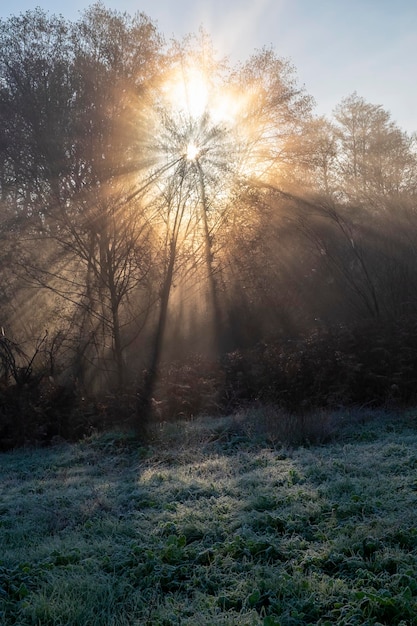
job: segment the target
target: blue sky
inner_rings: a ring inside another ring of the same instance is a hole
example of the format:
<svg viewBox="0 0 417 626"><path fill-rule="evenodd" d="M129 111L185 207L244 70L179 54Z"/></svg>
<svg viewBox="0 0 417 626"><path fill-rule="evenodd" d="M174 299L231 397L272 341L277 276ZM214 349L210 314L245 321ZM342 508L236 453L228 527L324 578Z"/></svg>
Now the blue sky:
<svg viewBox="0 0 417 626"><path fill-rule="evenodd" d="M342 98L356 91L368 101L382 106L391 113L392 119L407 132L417 131L417 0L164 0L102 0L107 7L131 13L142 10L154 21L168 40L173 36L179 38L190 32L196 32L201 25L210 34L219 53L230 56L233 62L243 61L257 49L272 46L278 55L290 59L296 68L298 80L316 100L316 113L329 114ZM0 18L4 19L39 6L49 12L59 13L72 20L78 19L83 10L93 3L87 0L0 0Z"/></svg>

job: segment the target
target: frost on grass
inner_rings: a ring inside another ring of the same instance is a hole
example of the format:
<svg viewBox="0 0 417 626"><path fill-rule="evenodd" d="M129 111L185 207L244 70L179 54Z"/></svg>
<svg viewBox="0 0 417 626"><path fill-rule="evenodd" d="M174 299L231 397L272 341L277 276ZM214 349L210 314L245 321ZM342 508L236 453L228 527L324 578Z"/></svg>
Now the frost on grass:
<svg viewBox="0 0 417 626"><path fill-rule="evenodd" d="M251 439L241 420L181 424L165 429L147 450L129 443L113 445L110 436L66 448L8 453L0 456L0 623L10 624L135 625L190 625L353 624L414 624L417 609L417 533L414 516L417 500L417 434L407 426L387 428L368 422L332 444L287 449L258 434Z"/></svg>

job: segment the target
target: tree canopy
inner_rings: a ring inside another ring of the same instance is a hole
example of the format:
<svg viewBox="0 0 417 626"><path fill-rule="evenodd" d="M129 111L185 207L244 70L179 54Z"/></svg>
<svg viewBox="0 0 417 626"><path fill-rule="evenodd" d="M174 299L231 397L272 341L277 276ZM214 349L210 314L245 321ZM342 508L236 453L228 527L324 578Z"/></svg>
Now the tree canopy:
<svg viewBox="0 0 417 626"><path fill-rule="evenodd" d="M72 23L38 9L0 22L0 218L1 255L0 322L5 335L35 351L39 370L46 371L91 393L134 388L141 399L137 411L149 414L162 363L199 353L215 360L278 337L292 339L326 328L371 319L381 322L416 315L416 137L401 130L381 105L368 103L356 93L346 96L328 119L315 115L313 98L297 82L295 67L267 47L234 66L215 54L209 35L203 31L167 44L149 16L121 14L96 3ZM4 349L1 363L5 380L10 376L10 349Z"/></svg>

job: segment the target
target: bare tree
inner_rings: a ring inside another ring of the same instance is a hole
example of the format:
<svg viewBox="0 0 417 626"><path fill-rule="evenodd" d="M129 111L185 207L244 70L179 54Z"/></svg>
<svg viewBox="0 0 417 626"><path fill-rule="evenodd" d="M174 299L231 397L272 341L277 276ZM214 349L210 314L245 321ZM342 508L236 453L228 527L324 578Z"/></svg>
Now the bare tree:
<svg viewBox="0 0 417 626"><path fill-rule="evenodd" d="M390 118L390 114L379 105L370 104L355 93L343 100L333 112L337 123L338 151L337 170L339 174L339 184L348 198L377 203L380 196L415 193L416 185L416 156L413 147L414 139L400 129Z"/></svg>
<svg viewBox="0 0 417 626"><path fill-rule="evenodd" d="M2 58L2 107L7 125L3 146L2 195L13 209L14 233L19 240L20 254L16 256L21 276L61 297L79 312L81 343L94 343L99 349L102 364L110 355L116 366L118 387L125 382L124 349L138 331L150 305L151 227L138 198L131 194L135 173L143 156L134 154L127 140L127 128L133 120L126 119L128 94L139 93L150 74L160 45L159 37L152 23L142 14L132 19L106 10L99 4L92 6L78 23L71 27L60 18L49 17L40 10L2 24L1 34Z"/></svg>

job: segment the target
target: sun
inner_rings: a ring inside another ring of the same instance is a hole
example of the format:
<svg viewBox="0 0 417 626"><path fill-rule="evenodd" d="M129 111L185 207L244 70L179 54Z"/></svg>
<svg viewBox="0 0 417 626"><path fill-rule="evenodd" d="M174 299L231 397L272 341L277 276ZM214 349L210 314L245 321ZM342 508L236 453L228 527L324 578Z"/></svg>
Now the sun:
<svg viewBox="0 0 417 626"><path fill-rule="evenodd" d="M274 140L263 116L257 115L260 93L257 83L249 83L248 88L237 76L203 50L194 49L186 54L182 50L173 56L172 62L152 85L148 100L149 108L144 109L142 115L149 141L144 144L142 152L149 155L149 167L145 167L140 174L141 181L152 202L158 193L166 197L166 192L169 187L169 199L173 201L172 190L176 189L180 194L180 201L187 195L190 207L196 206L203 195L210 202L210 219L225 209L228 200L243 181L258 180L270 177L270 168L277 151L273 146ZM204 182L204 194L200 189Z"/></svg>
<svg viewBox="0 0 417 626"><path fill-rule="evenodd" d="M183 157L191 173L196 162L212 180L221 170L223 179L226 170L230 171L231 164L237 162L234 156L238 144L237 133L239 113L243 100L233 94L222 78L214 73L207 72L203 65L199 66L196 60L181 61L181 65L171 73L163 88L164 99L165 125L163 132L168 150L175 158L175 153ZM226 162L230 163L226 168Z"/></svg>
<svg viewBox="0 0 417 626"><path fill-rule="evenodd" d="M157 86L148 120L152 122L149 147L155 164L155 176L158 180L157 191L177 180L179 191L184 195L185 188L189 187L188 195L192 204L201 184L201 171L204 175L204 181L207 187L206 192L215 179L221 178L224 187L227 172L232 168L227 163L233 163L233 152L236 146L235 136L237 104L227 93L225 84L215 72L206 71L203 64L199 65L196 59L182 57L166 74ZM213 198L216 185L212 185L209 193ZM195 192L190 191L192 187L196 188Z"/></svg>
<svg viewBox="0 0 417 626"><path fill-rule="evenodd" d="M188 164L192 165L197 160L206 173L212 173L216 170L230 173L232 169L235 182L239 179L268 179L271 169L277 166L275 141L267 122L263 117L252 113L257 110L260 95L257 84L253 84L246 90L220 73L213 72L213 66L209 64L210 71L196 59L183 59L180 64L171 71L165 81L162 89L165 120L169 119L169 128L165 127L163 134L168 151L183 157Z"/></svg>
<svg viewBox="0 0 417 626"><path fill-rule="evenodd" d="M192 141L187 144L186 149L186 157L188 161L195 161L198 157L200 153L200 148Z"/></svg>

